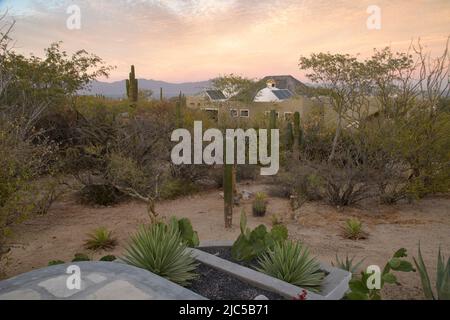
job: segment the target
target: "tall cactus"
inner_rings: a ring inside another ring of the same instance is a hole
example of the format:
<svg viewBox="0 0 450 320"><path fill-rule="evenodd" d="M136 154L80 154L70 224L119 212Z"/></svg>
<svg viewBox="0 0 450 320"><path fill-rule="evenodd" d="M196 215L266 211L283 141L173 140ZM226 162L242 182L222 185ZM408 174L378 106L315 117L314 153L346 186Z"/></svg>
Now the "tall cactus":
<svg viewBox="0 0 450 320"><path fill-rule="evenodd" d="M160 101L163 101L163 89L164 88L160 87Z"/></svg>
<svg viewBox="0 0 450 320"><path fill-rule="evenodd" d="M293 126L291 122L288 122L287 124L285 136L286 150L293 151L294 137Z"/></svg>
<svg viewBox="0 0 450 320"><path fill-rule="evenodd" d="M181 92L180 91L179 97L176 103L176 124L178 128L181 128L182 126L182 114L181 110L183 105L184 105L183 100L183 96Z"/></svg>
<svg viewBox="0 0 450 320"><path fill-rule="evenodd" d="M271 110L270 114L269 123L268 144L268 154L271 155L271 135L272 129L276 129L277 125L276 112L275 110Z"/></svg>
<svg viewBox="0 0 450 320"><path fill-rule="evenodd" d="M232 228L233 202L233 164L224 164L223 184L224 194L224 210L225 228Z"/></svg>
<svg viewBox="0 0 450 320"><path fill-rule="evenodd" d="M293 157L298 160L300 157L300 150L303 143L303 132L301 126L300 112L295 112L294 117L294 148Z"/></svg>
<svg viewBox="0 0 450 320"><path fill-rule="evenodd" d="M294 136L298 147L302 147L301 146L303 142L303 131L301 125L300 113L299 112L295 112L294 117Z"/></svg>
<svg viewBox="0 0 450 320"><path fill-rule="evenodd" d="M138 99L138 89L139 91L138 85L138 81L135 76L135 68L133 64L131 67L131 71L129 75L129 79L126 80L126 90L128 99L134 104L137 103Z"/></svg>

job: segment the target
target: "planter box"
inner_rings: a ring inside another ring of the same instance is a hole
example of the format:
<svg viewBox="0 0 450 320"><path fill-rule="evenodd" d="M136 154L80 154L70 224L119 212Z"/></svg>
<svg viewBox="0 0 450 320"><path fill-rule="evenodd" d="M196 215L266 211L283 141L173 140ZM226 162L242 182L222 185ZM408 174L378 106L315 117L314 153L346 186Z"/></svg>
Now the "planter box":
<svg viewBox="0 0 450 320"><path fill-rule="evenodd" d="M256 287L279 294L287 299L292 299L300 294L304 289L249 268L240 265L211 254L195 249L190 248L193 255L198 261L209 266L216 268ZM348 284L351 278L351 273L346 271L323 264L321 264L321 269L328 273L324 280L320 293L314 293L307 290L307 300L337 300L342 299L349 288ZM229 241L215 241L201 243L201 247L229 247L233 243Z"/></svg>

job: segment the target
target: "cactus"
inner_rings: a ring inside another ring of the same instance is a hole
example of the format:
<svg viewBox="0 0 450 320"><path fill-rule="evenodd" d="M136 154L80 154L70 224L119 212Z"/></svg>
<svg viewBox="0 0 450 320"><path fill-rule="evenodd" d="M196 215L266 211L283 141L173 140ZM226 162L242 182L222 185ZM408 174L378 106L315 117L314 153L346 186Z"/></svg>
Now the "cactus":
<svg viewBox="0 0 450 320"><path fill-rule="evenodd" d="M276 129L277 122L276 119L276 112L275 110L271 110L270 114L269 123L268 144L268 154L271 155L271 131L272 129Z"/></svg>
<svg viewBox="0 0 450 320"><path fill-rule="evenodd" d="M129 79L126 80L126 90L128 99L134 104L137 103L138 99L138 81L135 76L135 68L133 64L131 67L131 71L129 75Z"/></svg>
<svg viewBox="0 0 450 320"><path fill-rule="evenodd" d="M224 164L223 186L224 190L224 210L225 228L232 228L233 202L233 164Z"/></svg>
<svg viewBox="0 0 450 320"><path fill-rule="evenodd" d="M163 101L163 89L164 88L160 87L160 101Z"/></svg>
<svg viewBox="0 0 450 320"><path fill-rule="evenodd" d="M426 299L431 300L450 300L450 257L445 264L445 258L441 254L441 249L439 248L437 263L436 282L435 286L436 290L436 295L433 291L429 275L425 264L423 259L419 243L418 255L418 259L414 258L414 262L419 272L422 284L423 291Z"/></svg>
<svg viewBox="0 0 450 320"><path fill-rule="evenodd" d="M292 151L294 142L294 136L293 127L291 122L288 122L286 129L285 140L286 138L286 150Z"/></svg>
<svg viewBox="0 0 450 320"><path fill-rule="evenodd" d="M179 97L176 103L176 126L179 128L183 127L182 126L182 116L181 109L183 105L183 96L181 92L180 91Z"/></svg>
<svg viewBox="0 0 450 320"><path fill-rule="evenodd" d="M301 126L300 114L299 112L295 112L294 117L294 136L296 141L296 145L299 147L301 147L303 142L303 132Z"/></svg>

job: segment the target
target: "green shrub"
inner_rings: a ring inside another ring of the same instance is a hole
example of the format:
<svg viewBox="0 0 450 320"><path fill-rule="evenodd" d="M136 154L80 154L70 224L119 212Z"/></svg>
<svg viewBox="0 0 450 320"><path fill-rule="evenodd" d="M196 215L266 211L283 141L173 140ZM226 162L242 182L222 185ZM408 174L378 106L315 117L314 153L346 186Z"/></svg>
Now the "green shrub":
<svg viewBox="0 0 450 320"><path fill-rule="evenodd" d="M74 255L74 259L71 261L74 262L91 261L90 257L87 255L83 253L77 253Z"/></svg>
<svg viewBox="0 0 450 320"><path fill-rule="evenodd" d="M265 216L267 208L267 196L263 193L259 193L261 192L257 193L254 200L252 204L252 211L254 216L259 217Z"/></svg>
<svg viewBox="0 0 450 320"><path fill-rule="evenodd" d="M324 272L321 271L319 262L315 258L310 257L309 250L299 242L284 241L275 244L274 248L262 254L258 260L259 266L257 270L279 279L315 292L320 292L320 287L325 276Z"/></svg>
<svg viewBox="0 0 450 320"><path fill-rule="evenodd" d="M336 253L336 260L330 264L333 264L331 265L338 268L349 272L355 275L365 259L361 259L360 261L356 262L354 262L355 257L349 258L348 254L345 257L345 261L344 259L340 259L338 255Z"/></svg>
<svg viewBox="0 0 450 320"><path fill-rule="evenodd" d="M436 282L435 286L436 290L436 294L434 294L431 284L429 275L421 253L420 246L419 244L418 255L418 261L414 257L414 262L419 272L421 279L422 286L425 297L430 300L450 300L450 258L448 259L446 264L444 263L445 259L441 254L441 250L439 249L438 257L437 262Z"/></svg>
<svg viewBox="0 0 450 320"><path fill-rule="evenodd" d="M250 262L256 258L261 254L274 247L276 243L286 240L288 236L288 231L286 227L282 225L274 225L269 233L264 225L260 225L252 231L247 226L247 220L244 210L241 214L240 225L241 233L233 245L231 252L234 260Z"/></svg>
<svg viewBox="0 0 450 320"><path fill-rule="evenodd" d="M112 186L105 184L91 184L83 187L78 194L83 204L93 205L108 206L116 204L120 202L120 200L124 198L124 195L116 188Z"/></svg>
<svg viewBox="0 0 450 320"><path fill-rule="evenodd" d="M350 280L349 285L350 291L346 294L346 298L350 300L382 300L381 291L385 283L400 285L397 280L396 276L391 271L406 272L415 272L415 270L410 262L402 258L408 257L406 249L402 248L395 252L395 253L391 259L387 262L384 268L381 272L380 279L380 289L369 289L367 285L370 280L370 278L373 274L368 273L365 271L361 272L361 277L359 278L354 277Z"/></svg>
<svg viewBox="0 0 450 320"><path fill-rule="evenodd" d="M93 251L100 250L112 249L117 245L117 240L112 237L112 232L104 227L96 228L91 234L88 234L88 239L84 242L84 247L89 250L95 250Z"/></svg>
<svg viewBox="0 0 450 320"><path fill-rule="evenodd" d="M48 262L48 266L52 266L57 265L64 264L65 262L61 260L53 260Z"/></svg>
<svg viewBox="0 0 450 320"><path fill-rule="evenodd" d="M116 260L117 259L116 256L112 255L105 255L107 256L103 256L102 259L101 257L99 261L110 262L112 262Z"/></svg>
<svg viewBox="0 0 450 320"><path fill-rule="evenodd" d="M169 280L184 286L188 285L196 276L195 270L197 266L194 259L191 254L185 251L186 247L177 229L167 225L160 223L148 226L144 226L131 238L131 242L126 249L123 260L127 263L134 266L145 269Z"/></svg>
<svg viewBox="0 0 450 320"><path fill-rule="evenodd" d="M194 183L180 179L167 179L161 186L160 194L159 194L162 199L173 199L182 196L184 196L198 192L198 187Z"/></svg>
<svg viewBox="0 0 450 320"><path fill-rule="evenodd" d="M363 230L363 226L361 221L359 219L355 218L351 218L346 221L346 222L343 228L343 234L345 238L355 240L364 239L366 238L366 234Z"/></svg>

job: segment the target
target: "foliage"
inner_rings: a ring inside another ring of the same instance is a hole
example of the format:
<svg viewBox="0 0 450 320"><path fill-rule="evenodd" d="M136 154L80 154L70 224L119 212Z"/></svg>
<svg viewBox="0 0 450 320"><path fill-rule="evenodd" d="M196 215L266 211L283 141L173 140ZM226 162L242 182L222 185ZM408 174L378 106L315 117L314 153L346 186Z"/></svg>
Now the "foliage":
<svg viewBox="0 0 450 320"><path fill-rule="evenodd" d="M196 247L200 244L198 234L196 230L195 232L190 221L188 218L177 219L176 217L172 217L169 222L169 223L173 229L177 230L180 234L182 241L189 247Z"/></svg>
<svg viewBox="0 0 450 320"><path fill-rule="evenodd" d="M412 265L412 264L403 258L407 257L407 252L405 248L400 248L387 263L380 275L380 288L368 289L368 283L373 275L363 271L361 274L361 278L352 278L349 283L350 291L346 294L346 298L352 300L381 300L381 291L385 283L400 285L397 280L396 276L391 271L406 272L416 272Z"/></svg>
<svg viewBox="0 0 450 320"><path fill-rule="evenodd" d="M258 259L259 266L257 270L297 286L308 289L315 292L319 292L321 284L325 276L324 272L320 270L320 264L315 258L311 257L307 248L299 242L286 241L276 243L274 247L261 255Z"/></svg>
<svg viewBox="0 0 450 320"><path fill-rule="evenodd" d="M100 227L95 229L92 233L88 234L88 239L85 241L84 246L87 249L96 251L99 250L105 250L114 248L117 244L117 240L112 236L112 231L110 231L104 227Z"/></svg>
<svg viewBox="0 0 450 320"><path fill-rule="evenodd" d="M116 256L112 255L107 255L102 257L98 260L100 261L107 262L112 262L116 260L117 259Z"/></svg>
<svg viewBox="0 0 450 320"><path fill-rule="evenodd" d="M351 218L346 221L344 226L343 229L343 234L345 238L355 240L364 239L366 238L366 234L363 229L363 225L361 221L359 219L355 218Z"/></svg>
<svg viewBox="0 0 450 320"><path fill-rule="evenodd" d="M445 258L441 254L440 248L438 253L436 273L436 283L435 285L436 295L433 291L429 275L425 264L423 260L419 244L418 253L418 259L414 258L414 262L417 268L420 275L422 286L423 291L426 299L433 300L450 300L450 258L448 259L445 265Z"/></svg>
<svg viewBox="0 0 450 320"><path fill-rule="evenodd" d="M247 220L245 212L243 210L241 214L240 227L241 233L233 245L231 251L233 259L240 261L250 262L256 258L261 254L274 247L276 243L286 240L288 236L288 231L286 227L282 225L274 225L269 233L264 225L260 225L251 231L247 226Z"/></svg>
<svg viewBox="0 0 450 320"><path fill-rule="evenodd" d="M195 272L196 266L195 260L190 253L186 251L186 246L183 242L178 230L170 225L160 223L147 226L142 226L138 232L133 236L125 252L125 256L123 259L126 263L148 270L169 280L184 286L189 284L196 276Z"/></svg>
<svg viewBox="0 0 450 320"><path fill-rule="evenodd" d="M64 264L65 262L61 260L51 260L53 261L49 261L48 266L52 266L57 265Z"/></svg>
<svg viewBox="0 0 450 320"><path fill-rule="evenodd" d="M332 265L333 266L351 273L354 275L356 275L358 271L365 259L362 259L357 262L354 262L355 257L349 258L348 253L345 257L345 260L340 258L336 253L336 256L335 261L331 263Z"/></svg>
<svg viewBox="0 0 450 320"><path fill-rule="evenodd" d="M73 258L72 262L76 262L91 261L90 257L87 255L83 253L76 253Z"/></svg>
<svg viewBox="0 0 450 320"><path fill-rule="evenodd" d="M266 214L267 206L267 198L266 194L260 192L256 193L256 194L252 204L252 211L254 216L261 217L265 215Z"/></svg>

